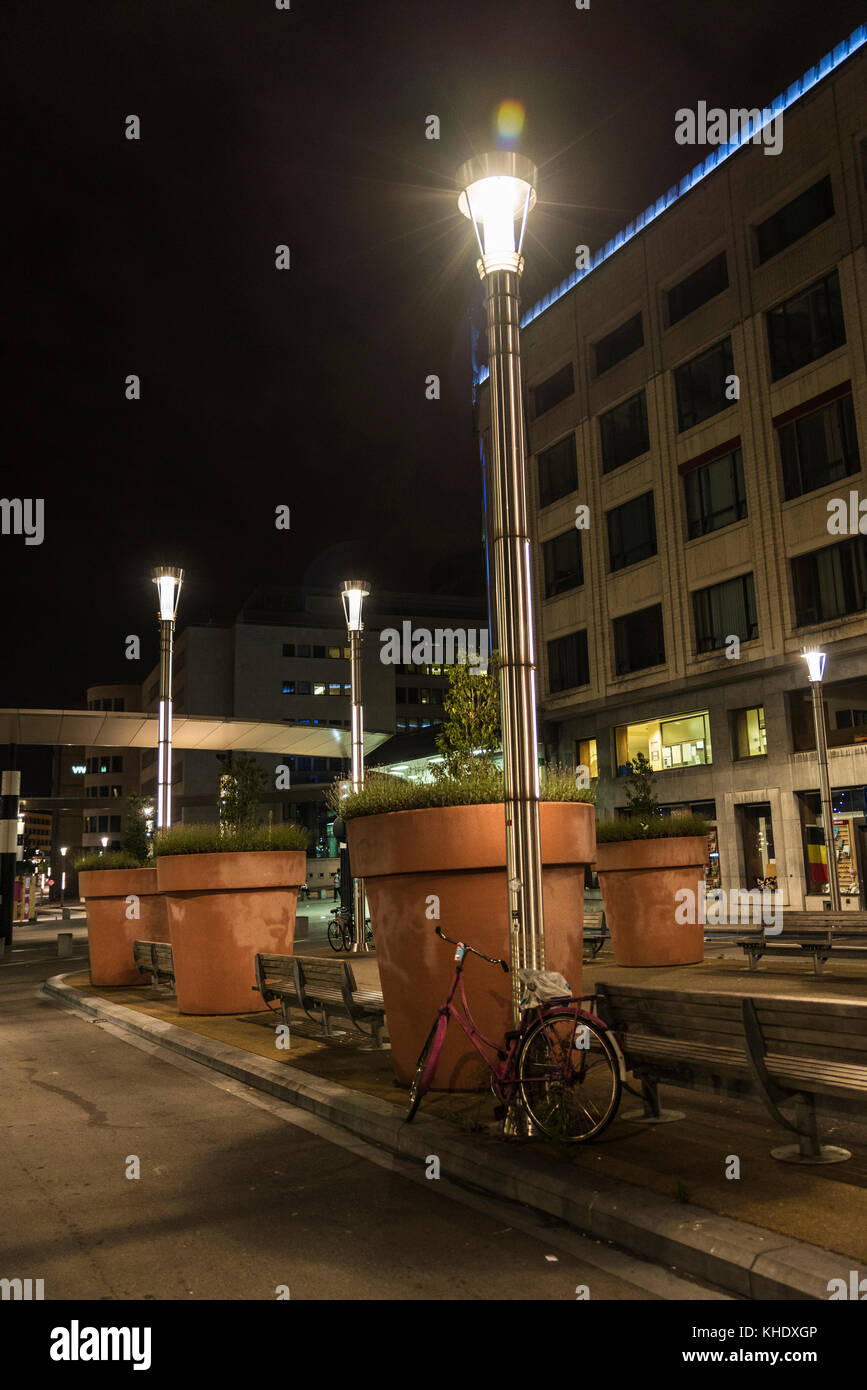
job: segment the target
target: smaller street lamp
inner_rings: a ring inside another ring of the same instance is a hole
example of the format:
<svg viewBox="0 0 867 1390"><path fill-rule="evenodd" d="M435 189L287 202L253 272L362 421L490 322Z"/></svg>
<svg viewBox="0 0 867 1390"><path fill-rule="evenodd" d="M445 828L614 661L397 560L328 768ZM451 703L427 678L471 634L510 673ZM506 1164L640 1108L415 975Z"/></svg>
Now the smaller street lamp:
<svg viewBox="0 0 867 1390"><path fill-rule="evenodd" d="M69 848L61 845L60 852L62 858L61 881L60 903L61 917L63 916L64 904L64 898L66 874L65 869L65 858Z"/></svg>
<svg viewBox="0 0 867 1390"><path fill-rule="evenodd" d="M361 700L361 634L363 630L363 602L370 593L370 586L365 580L353 579L344 582L341 595L350 643L351 707L351 783L353 791L358 791L364 783L363 712ZM365 931L365 901L363 881L354 876L353 886L354 940L352 949L354 954L366 950Z"/></svg>
<svg viewBox="0 0 867 1390"><path fill-rule="evenodd" d="M803 648L800 656L807 662L812 699L824 831L831 911L840 912L840 896L834 836L834 826L829 773L825 712L821 692L823 675L828 654L820 650Z"/></svg>
<svg viewBox="0 0 867 1390"><path fill-rule="evenodd" d="M182 567L160 566L153 569L152 576L158 592L158 611L160 630L160 689L159 693L157 827L161 828L171 826L172 695L172 669L174 625L184 573Z"/></svg>
<svg viewBox="0 0 867 1390"><path fill-rule="evenodd" d="M104 853L109 843L109 840L107 836L103 836L101 839L102 851Z"/></svg>

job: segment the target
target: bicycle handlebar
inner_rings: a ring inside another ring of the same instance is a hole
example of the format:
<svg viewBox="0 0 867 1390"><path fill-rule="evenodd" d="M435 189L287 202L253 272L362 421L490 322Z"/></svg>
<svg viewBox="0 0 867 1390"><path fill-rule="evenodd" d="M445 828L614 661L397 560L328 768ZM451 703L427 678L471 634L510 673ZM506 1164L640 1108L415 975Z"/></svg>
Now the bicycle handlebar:
<svg viewBox="0 0 867 1390"><path fill-rule="evenodd" d="M504 972L508 973L510 968L508 963L504 959L490 957L466 944L455 940L444 935L439 925L434 928L436 933L442 940L457 946L463 946L464 950L476 955L490 963L499 964L502 968Z"/></svg>

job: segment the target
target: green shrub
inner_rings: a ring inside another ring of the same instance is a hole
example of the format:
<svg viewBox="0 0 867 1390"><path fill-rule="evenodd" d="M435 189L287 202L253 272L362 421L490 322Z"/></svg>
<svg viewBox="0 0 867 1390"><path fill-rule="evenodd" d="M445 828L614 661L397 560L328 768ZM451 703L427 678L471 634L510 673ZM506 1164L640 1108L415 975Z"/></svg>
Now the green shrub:
<svg viewBox="0 0 867 1390"><path fill-rule="evenodd" d="M260 825L231 828L210 824L199 825L182 823L156 832L155 852L157 857L204 853L306 850L309 840L308 832L298 824Z"/></svg>
<svg viewBox="0 0 867 1390"><path fill-rule="evenodd" d="M127 797L124 821L124 829L121 841L123 851L137 860L140 864L145 865L151 857L152 841L147 829L148 821L153 819L153 809L151 801L140 796Z"/></svg>
<svg viewBox="0 0 867 1390"><path fill-rule="evenodd" d="M708 822L697 816L662 816L640 817L636 816L622 819L596 821L596 838L598 844L647 839L707 835L710 828Z"/></svg>
<svg viewBox="0 0 867 1390"><path fill-rule="evenodd" d="M631 762L632 774L627 780L626 801L629 809L634 817L648 818L659 815L659 804L655 794L653 766L640 751ZM632 790L627 790L630 785Z"/></svg>
<svg viewBox="0 0 867 1390"><path fill-rule="evenodd" d="M330 788L327 797L329 806L345 819L397 811L442 807L502 803L504 798L503 775L501 769L480 763L474 770L457 777L445 777L432 782L414 782L386 773L369 773L361 791L341 797L338 782ZM577 786L575 771L566 768L543 769L541 777L541 795L543 801L557 801L593 802L593 789Z"/></svg>
<svg viewBox="0 0 867 1390"><path fill-rule="evenodd" d="M136 869L148 866L141 859L125 851L111 851L104 853L96 851L84 854L74 862L77 871L96 871L114 869Z"/></svg>
<svg viewBox="0 0 867 1390"><path fill-rule="evenodd" d="M268 784L265 771L252 755L240 751L217 755L222 769L218 779L220 823L232 832L259 824L259 802Z"/></svg>

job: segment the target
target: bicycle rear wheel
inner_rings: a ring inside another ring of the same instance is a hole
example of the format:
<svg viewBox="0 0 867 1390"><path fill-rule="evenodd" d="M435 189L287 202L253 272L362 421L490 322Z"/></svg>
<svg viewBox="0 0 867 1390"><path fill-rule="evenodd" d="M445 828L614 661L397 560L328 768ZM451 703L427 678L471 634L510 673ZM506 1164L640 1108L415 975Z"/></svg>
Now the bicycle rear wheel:
<svg viewBox="0 0 867 1390"><path fill-rule="evenodd" d="M614 1118L620 1102L621 1080L617 1059L601 1028L572 1013L563 1011L548 1015L531 1027L521 1047L517 1065L521 1099L533 1123L547 1136L568 1143L582 1143L598 1137Z"/></svg>
<svg viewBox="0 0 867 1390"><path fill-rule="evenodd" d="M332 918L329 922L327 932L329 944L335 952L339 952L344 949L344 931L342 923L336 918Z"/></svg>
<svg viewBox="0 0 867 1390"><path fill-rule="evenodd" d="M435 1021L419 1056L416 1073L410 1088L410 1105L405 1119L406 1123L412 1122L422 1098L431 1084L442 1047L448 1023L448 1017L442 1014Z"/></svg>

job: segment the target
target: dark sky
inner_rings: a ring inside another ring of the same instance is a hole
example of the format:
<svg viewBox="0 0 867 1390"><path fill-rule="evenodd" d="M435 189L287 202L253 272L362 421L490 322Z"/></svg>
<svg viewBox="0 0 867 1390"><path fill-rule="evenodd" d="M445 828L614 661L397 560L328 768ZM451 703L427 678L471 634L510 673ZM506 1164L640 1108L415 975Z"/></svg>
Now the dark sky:
<svg viewBox="0 0 867 1390"><path fill-rule="evenodd" d="M41 547L0 535L0 572L5 614L0 705L80 705L87 682L142 678L157 654L152 564L181 562L189 571L179 621L229 618L257 583L334 582L353 567L382 587L426 589L432 563L477 546L481 527L479 471L472 433L469 316L482 302L469 228L456 209L453 176L460 161L494 143L494 109L504 97L523 101L528 117L519 147L539 164L539 203L527 237L524 296L527 306L572 269L576 242L598 246L704 155L674 144L674 110L683 105L761 106L863 20L858 0L727 0L596 0L583 12L570 0L364 0L296 0L283 12L269 0L7 1L4 7L10 163L4 183L8 226L4 496L45 498L46 534ZM134 631L145 639L142 664L125 663L123 638ZM423 381L430 372L441 376L442 400L426 401ZM129 372L142 376L141 402L123 399ZM291 506L291 531L274 529L274 507ZM125 117L141 117L141 141L124 139ZM275 246L291 247L291 270L275 270ZM441 140L425 140L427 115L441 118Z"/></svg>

